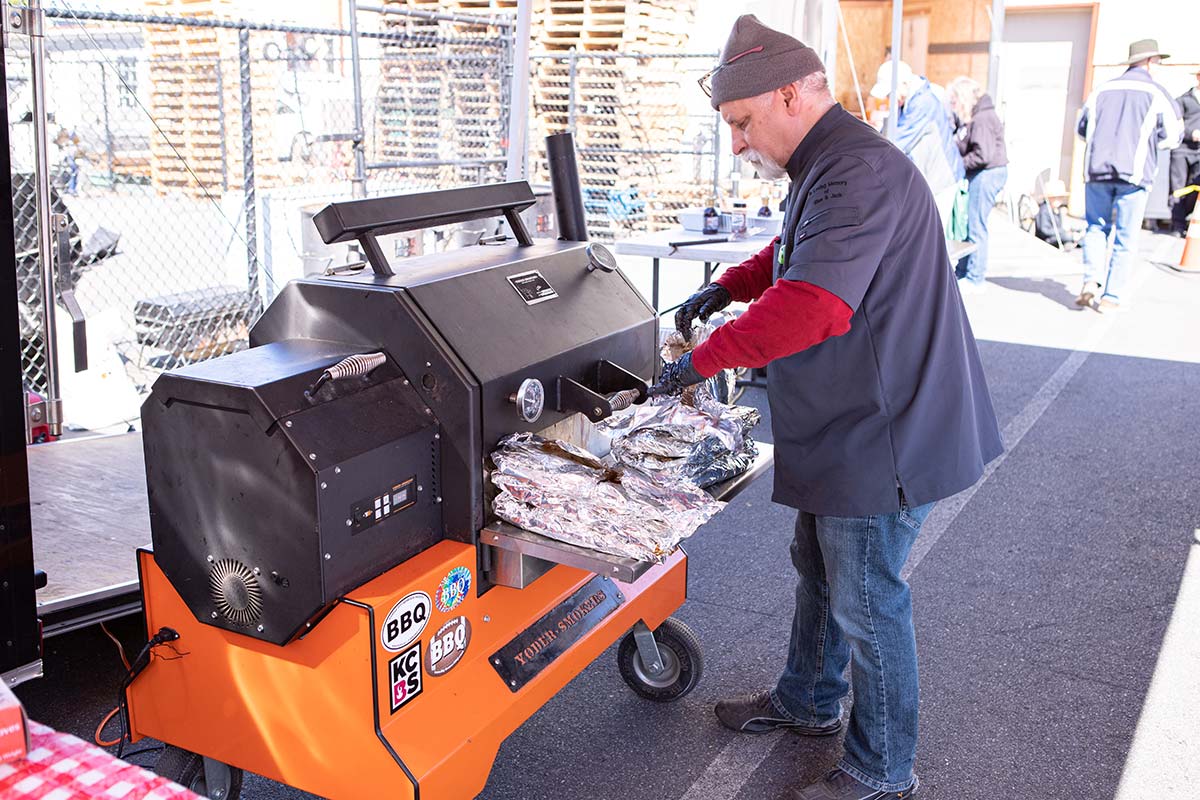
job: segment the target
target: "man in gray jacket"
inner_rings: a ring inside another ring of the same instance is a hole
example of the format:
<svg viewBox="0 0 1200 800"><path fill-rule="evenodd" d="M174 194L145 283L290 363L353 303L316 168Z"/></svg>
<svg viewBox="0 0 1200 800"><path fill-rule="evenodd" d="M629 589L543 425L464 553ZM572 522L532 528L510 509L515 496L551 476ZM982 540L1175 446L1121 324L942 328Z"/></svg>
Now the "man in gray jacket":
<svg viewBox="0 0 1200 800"><path fill-rule="evenodd" d="M1084 282L1075 304L1088 308L1099 296L1098 311L1115 311L1120 307L1137 250L1137 238L1142 223L1149 190L1157 173L1157 150L1173 150L1182 140L1182 124L1175 102L1167 90L1152 79L1150 68L1169 56L1160 52L1156 40L1146 39L1130 44L1127 70L1122 75L1101 85L1087 100L1078 127L1078 134L1085 138L1085 198L1087 230L1083 240ZM1115 231L1112 257L1108 257L1108 237Z"/></svg>

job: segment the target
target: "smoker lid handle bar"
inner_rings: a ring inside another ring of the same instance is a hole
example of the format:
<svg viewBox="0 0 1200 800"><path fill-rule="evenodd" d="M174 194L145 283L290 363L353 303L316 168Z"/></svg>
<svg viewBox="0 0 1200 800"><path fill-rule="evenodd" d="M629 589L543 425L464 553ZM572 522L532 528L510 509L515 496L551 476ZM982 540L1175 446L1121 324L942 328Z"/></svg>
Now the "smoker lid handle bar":
<svg viewBox="0 0 1200 800"><path fill-rule="evenodd" d="M529 184L525 180L505 183L482 185L453 189L331 203L315 215L314 222L324 242L328 245L357 239L376 273L382 275L394 275L377 241L378 236L496 216L505 216L520 246L531 246L533 241L517 213L535 204L535 199Z"/></svg>

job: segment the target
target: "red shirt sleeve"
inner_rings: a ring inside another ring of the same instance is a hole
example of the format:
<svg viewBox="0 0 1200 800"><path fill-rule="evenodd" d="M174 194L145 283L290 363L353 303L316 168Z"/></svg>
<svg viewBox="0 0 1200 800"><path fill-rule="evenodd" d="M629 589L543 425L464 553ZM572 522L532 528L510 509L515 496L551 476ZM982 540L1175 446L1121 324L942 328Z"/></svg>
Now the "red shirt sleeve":
<svg viewBox="0 0 1200 800"><path fill-rule="evenodd" d="M693 350L693 366L701 376L710 377L722 369L738 367L762 367L772 360L790 355L849 331L853 311L843 300L827 290L806 282L781 279L764 291L739 318L716 328L706 341Z"/></svg>
<svg viewBox="0 0 1200 800"><path fill-rule="evenodd" d="M776 236L763 250L736 266L725 270L713 281L729 291L733 300L739 302L749 302L758 298L770 287L773 281L773 270L774 244L779 240Z"/></svg>

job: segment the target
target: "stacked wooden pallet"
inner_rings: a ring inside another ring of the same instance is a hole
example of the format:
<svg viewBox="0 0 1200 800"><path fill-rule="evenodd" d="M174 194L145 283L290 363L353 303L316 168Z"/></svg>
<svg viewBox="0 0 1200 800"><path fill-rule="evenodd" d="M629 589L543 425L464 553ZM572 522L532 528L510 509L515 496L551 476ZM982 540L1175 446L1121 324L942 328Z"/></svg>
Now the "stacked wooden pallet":
<svg viewBox="0 0 1200 800"><path fill-rule="evenodd" d="M570 126L571 64L568 53L576 51L574 87L575 114L574 128L590 232L597 238L611 238L631 229L668 227L677 221L675 210L700 201L687 161L636 152L680 148L686 133L686 111L678 101L681 89L679 63L668 58L636 59L621 57L621 53L665 54L685 50L696 4L693 0L546 0L543 28L537 33L539 48L564 57L540 62L536 75L535 108L538 132L543 136Z"/></svg>
<svg viewBox="0 0 1200 800"><path fill-rule="evenodd" d="M174 25L151 25L148 29L150 89L150 110L158 130L151 136L150 179L159 191L180 190L197 196L242 187L244 176L242 152L241 94L237 32L232 30ZM279 163L272 150L273 80L269 63L252 61L251 81L255 135L255 184L261 187L280 183ZM238 10L233 0L143 0L148 13L174 17L205 19L231 15ZM254 41L260 48L265 40L259 33Z"/></svg>
<svg viewBox="0 0 1200 800"><path fill-rule="evenodd" d="M503 102L508 93L507 76L503 72L498 42L503 32L496 28L446 20L430 20L399 15L384 15L385 30L432 37L428 40L384 44L377 108L374 155L382 162L423 160L448 161L495 158L502 154L501 144L507 132L504 127ZM476 183L504 174L501 166L481 167L476 164L397 168L385 176L384 181L416 185L449 186ZM423 11L490 16L516 6L514 1L503 6L488 0L385 0L384 7ZM440 44L439 39L479 39L479 43Z"/></svg>
<svg viewBox="0 0 1200 800"><path fill-rule="evenodd" d="M697 181L695 159L649 155L630 151L676 149L686 145L686 115L682 105L679 63L668 58L636 59L621 57L622 53L666 53L684 51L698 0L534 0L531 50L563 57L535 61L532 87L531 171L535 179L548 180L538 146L545 135L566 130L571 124L571 96L574 92L574 128L590 229L596 238L611 238L629 229L660 228L676 223L676 209L704 201L703 181ZM385 44L374 139L374 156L380 161L441 160L496 156L505 137L502 112L507 93L507 76L495 75L495 47L415 43ZM427 11L482 15L514 12L517 0L385 0L386 6ZM460 166L430 166L395 171L404 182L444 186L470 183L501 174ZM388 29L446 37L498 34L500 30L386 14L383 22ZM573 91L568 53L578 52Z"/></svg>
<svg viewBox="0 0 1200 800"><path fill-rule="evenodd" d="M442 159L445 150L441 137L440 100L444 89L445 71L440 62L444 50L432 42L427 43L384 44L377 106L374 156L381 162ZM422 36L439 36L443 23L417 18L384 15L385 30ZM435 185L442 178L440 166L400 169L401 181ZM440 0L385 0L384 7L436 12L441 10Z"/></svg>

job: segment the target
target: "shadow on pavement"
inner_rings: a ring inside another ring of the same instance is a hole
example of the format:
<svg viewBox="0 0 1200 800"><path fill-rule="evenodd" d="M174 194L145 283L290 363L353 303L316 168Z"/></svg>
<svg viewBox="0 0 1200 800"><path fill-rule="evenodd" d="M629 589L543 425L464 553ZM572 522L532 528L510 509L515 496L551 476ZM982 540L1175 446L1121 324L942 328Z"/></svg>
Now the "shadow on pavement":
<svg viewBox="0 0 1200 800"><path fill-rule="evenodd" d="M1011 278L995 277L987 280L1004 288L1022 292L1037 293L1073 311L1082 311L1083 309L1075 304L1076 294L1057 281L1044 278Z"/></svg>

